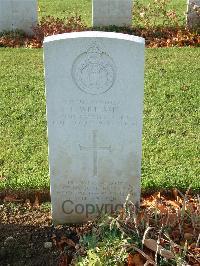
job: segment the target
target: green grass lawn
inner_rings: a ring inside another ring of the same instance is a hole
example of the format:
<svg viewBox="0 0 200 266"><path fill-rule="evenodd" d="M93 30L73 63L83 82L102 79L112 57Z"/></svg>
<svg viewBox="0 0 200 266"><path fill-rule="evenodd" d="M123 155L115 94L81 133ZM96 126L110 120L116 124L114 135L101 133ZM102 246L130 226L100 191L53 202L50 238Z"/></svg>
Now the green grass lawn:
<svg viewBox="0 0 200 266"><path fill-rule="evenodd" d="M91 26L92 20L92 0L55 0L57 1L49 0L39 0L39 4L40 10L39 15L41 19L41 17L50 15L55 17L59 17L61 18L66 17L77 14L82 16L83 21L88 25L86 26ZM180 17L183 21L185 17L186 7L186 0L170 0L169 7L169 9L174 9ZM139 0L138 2L146 5L153 0ZM134 17L133 19L133 24L134 22Z"/></svg>
<svg viewBox="0 0 200 266"><path fill-rule="evenodd" d="M199 137L199 107L200 97L199 88L200 66L200 48L164 48L160 49L146 49L145 97L143 144L142 180L143 190L175 187L185 190L191 185L194 190L200 190L200 177L198 161L199 153L198 149ZM7 188L15 189L42 188L49 188L46 127L44 84L42 49L8 49L0 48L0 55L0 136L0 190Z"/></svg>
<svg viewBox="0 0 200 266"><path fill-rule="evenodd" d="M67 17L73 15L80 15L87 25L91 25L92 15L92 0L55 0L57 1L49 0L39 0L39 9L40 7L39 15L40 17L52 15L51 16L62 18Z"/></svg>

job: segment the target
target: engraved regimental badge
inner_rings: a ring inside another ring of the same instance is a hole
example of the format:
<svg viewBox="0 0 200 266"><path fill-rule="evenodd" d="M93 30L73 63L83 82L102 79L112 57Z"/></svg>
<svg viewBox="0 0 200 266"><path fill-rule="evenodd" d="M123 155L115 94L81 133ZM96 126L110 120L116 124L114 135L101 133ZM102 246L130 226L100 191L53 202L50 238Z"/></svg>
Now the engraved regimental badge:
<svg viewBox="0 0 200 266"><path fill-rule="evenodd" d="M115 81L116 75L116 68L112 58L103 51L95 44L89 47L87 51L79 55L75 60L72 67L72 76L75 83L80 90L86 93L96 95L102 94L106 92L111 89Z"/></svg>

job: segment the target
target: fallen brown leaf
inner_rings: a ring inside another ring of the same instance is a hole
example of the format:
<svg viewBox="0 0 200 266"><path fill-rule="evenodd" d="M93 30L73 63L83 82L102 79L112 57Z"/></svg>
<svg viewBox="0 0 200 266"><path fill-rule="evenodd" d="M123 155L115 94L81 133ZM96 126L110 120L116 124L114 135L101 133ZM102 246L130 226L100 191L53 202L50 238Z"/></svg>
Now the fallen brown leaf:
<svg viewBox="0 0 200 266"><path fill-rule="evenodd" d="M59 259L58 266L68 266L67 258L66 254L62 254Z"/></svg>
<svg viewBox="0 0 200 266"><path fill-rule="evenodd" d="M159 254L163 257L167 259L172 259L174 258L174 254L172 252L165 249L160 245L158 245L156 240L150 239L145 239L144 241L144 245L149 249L155 252L159 252L157 253Z"/></svg>
<svg viewBox="0 0 200 266"><path fill-rule="evenodd" d="M140 254L136 253L138 254L131 255L133 254L129 254L128 257L128 266L144 266L144 263L142 258Z"/></svg>
<svg viewBox="0 0 200 266"><path fill-rule="evenodd" d="M7 195L6 197L5 195L4 202L22 202L22 200L21 199L17 199L17 196L13 195Z"/></svg>

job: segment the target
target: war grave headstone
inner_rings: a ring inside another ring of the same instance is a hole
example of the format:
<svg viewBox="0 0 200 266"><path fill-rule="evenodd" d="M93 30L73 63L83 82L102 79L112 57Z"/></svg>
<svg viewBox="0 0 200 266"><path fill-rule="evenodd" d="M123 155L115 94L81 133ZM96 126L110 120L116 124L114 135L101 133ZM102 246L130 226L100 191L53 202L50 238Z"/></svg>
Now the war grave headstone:
<svg viewBox="0 0 200 266"><path fill-rule="evenodd" d="M38 21L37 0L0 0L0 32L4 31L21 30L27 33L28 34L32 34L33 32L32 27L36 26L36 25Z"/></svg>
<svg viewBox="0 0 200 266"><path fill-rule="evenodd" d="M187 26L190 28L200 28L200 0L188 0L187 5L187 16L186 14Z"/></svg>
<svg viewBox="0 0 200 266"><path fill-rule="evenodd" d="M138 204L140 200L140 189L142 142L143 93L144 81L144 38L119 33L101 32L81 32L79 33L69 33L46 37L44 41L44 51L47 109L49 153L51 187L52 215L54 224L75 223L82 223L104 213L108 213L121 209L128 195L134 204Z"/></svg>
<svg viewBox="0 0 200 266"><path fill-rule="evenodd" d="M92 7L92 14L93 26L108 26L112 25L121 26L130 26L132 23L132 9L133 1L131 0L93 0Z"/></svg>

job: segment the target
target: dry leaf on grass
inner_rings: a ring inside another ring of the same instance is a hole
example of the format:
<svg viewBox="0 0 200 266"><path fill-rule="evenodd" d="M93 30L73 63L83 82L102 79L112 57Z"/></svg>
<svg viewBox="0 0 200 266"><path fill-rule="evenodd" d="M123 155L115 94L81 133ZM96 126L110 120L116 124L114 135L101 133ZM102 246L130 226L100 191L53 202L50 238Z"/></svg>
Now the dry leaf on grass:
<svg viewBox="0 0 200 266"><path fill-rule="evenodd" d="M35 208L39 208L40 206L39 199L38 195L36 195L34 203L33 204L34 209Z"/></svg>
<svg viewBox="0 0 200 266"><path fill-rule="evenodd" d="M131 255L133 254L129 254L128 257L128 266L144 266L144 262L140 254L136 253L138 254Z"/></svg>
<svg viewBox="0 0 200 266"><path fill-rule="evenodd" d="M180 209L180 204L177 202L176 201L168 200L167 203L173 207L175 208L173 209Z"/></svg>
<svg viewBox="0 0 200 266"><path fill-rule="evenodd" d="M66 254L61 254L61 255L58 262L58 266L67 266L68 265L67 258Z"/></svg>
<svg viewBox="0 0 200 266"><path fill-rule="evenodd" d="M144 264L149 265L149 264L152 265L157 265L155 263L149 255L148 255L143 251L138 248L134 245L133 245L129 248L132 248L140 254L140 258L141 258L141 254L146 260L146 263ZM130 253L129 255L131 255ZM135 265L137 266L137 264Z"/></svg>
<svg viewBox="0 0 200 266"><path fill-rule="evenodd" d="M24 201L22 199L18 199L17 196L13 195L7 195L6 197L5 195L4 202L14 202L18 203Z"/></svg>
<svg viewBox="0 0 200 266"><path fill-rule="evenodd" d="M160 245L158 245L156 240L150 239L145 239L144 242L145 247L146 247L151 250L155 252L159 252L157 253L159 254L163 257L167 259L172 259L174 258L174 254L172 252L165 249Z"/></svg>

